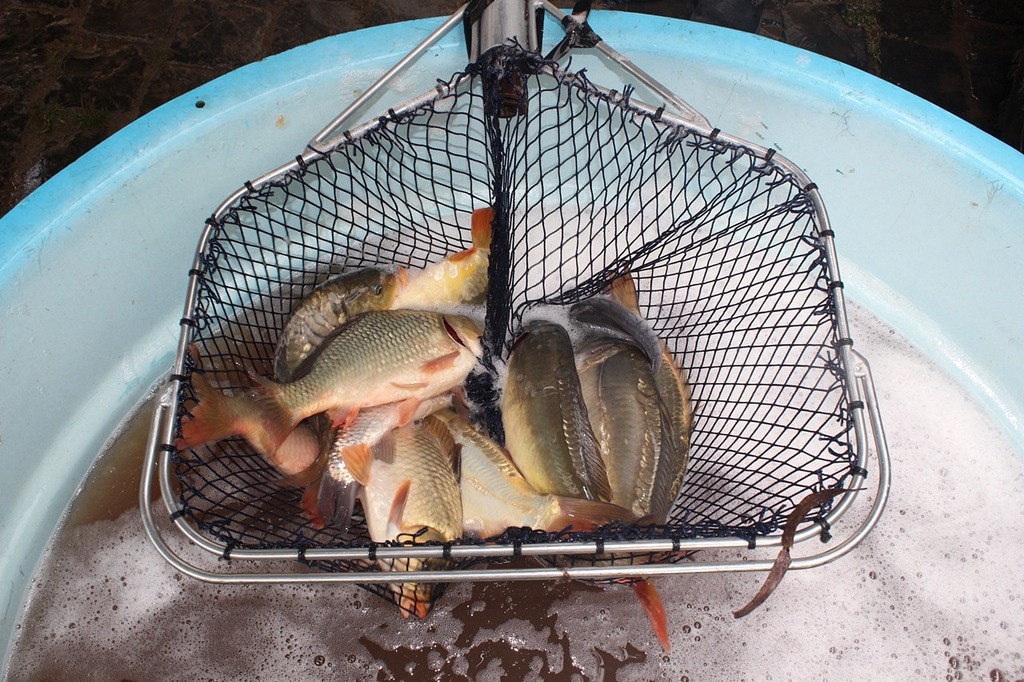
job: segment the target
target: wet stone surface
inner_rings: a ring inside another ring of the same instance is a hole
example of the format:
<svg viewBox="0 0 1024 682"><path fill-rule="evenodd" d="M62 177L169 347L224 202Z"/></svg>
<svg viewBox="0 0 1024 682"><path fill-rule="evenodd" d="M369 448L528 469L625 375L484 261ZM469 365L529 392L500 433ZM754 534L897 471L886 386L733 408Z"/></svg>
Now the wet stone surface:
<svg viewBox="0 0 1024 682"><path fill-rule="evenodd" d="M244 64L332 35L379 24L450 14L462 3L458 0L381 0L371 3L356 0L132 0L0 0L0 114L5 122L0 134L0 216L30 191L128 123L169 100ZM593 7L704 22L758 34L818 53L874 73L952 112L1020 149L1024 138L1024 87L1013 59L1024 49L1024 3L1017 0L595 0ZM563 0L555 4L571 8L572 1Z"/></svg>

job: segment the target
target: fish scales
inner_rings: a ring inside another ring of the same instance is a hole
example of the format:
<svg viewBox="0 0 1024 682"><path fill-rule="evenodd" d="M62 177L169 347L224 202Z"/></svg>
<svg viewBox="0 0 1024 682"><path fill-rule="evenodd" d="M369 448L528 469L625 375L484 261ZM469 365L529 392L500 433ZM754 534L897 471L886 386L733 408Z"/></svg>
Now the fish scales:
<svg viewBox="0 0 1024 682"><path fill-rule="evenodd" d="M270 385L275 399L295 419L326 411L342 412L411 398L422 399L449 390L463 381L479 355L479 327L468 318L421 311L396 310L364 312L336 331L295 373L302 378L289 383ZM431 365L446 358L452 361Z"/></svg>
<svg viewBox="0 0 1024 682"><path fill-rule="evenodd" d="M589 417L605 464L612 493L612 502L632 510L635 516L642 517L650 513L652 492L655 488L661 449L662 432L659 399L650 365L645 355L638 349L628 344L607 340L588 344L577 355L578 370Z"/></svg>
<svg viewBox="0 0 1024 682"><path fill-rule="evenodd" d="M608 480L583 402L569 334L561 327L547 322L529 325L511 353L502 405L507 447L514 462L530 483L540 492L607 501L611 496Z"/></svg>

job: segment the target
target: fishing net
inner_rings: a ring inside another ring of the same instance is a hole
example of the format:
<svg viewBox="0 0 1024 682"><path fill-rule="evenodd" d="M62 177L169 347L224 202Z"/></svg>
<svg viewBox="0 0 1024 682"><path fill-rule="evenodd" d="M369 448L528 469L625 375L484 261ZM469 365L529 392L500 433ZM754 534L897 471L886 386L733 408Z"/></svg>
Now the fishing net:
<svg viewBox="0 0 1024 682"><path fill-rule="evenodd" d="M315 286L340 272L381 263L420 267L470 246L471 212L487 205L495 210L488 296L485 363L469 381L480 422L501 436L494 406L496 379L489 371L507 356L522 316L535 304L568 305L598 294L618 275L629 271L636 282L641 311L687 374L696 410L690 464L667 523L651 527L614 526L589 534L552 535L527 529L510 529L498 542L527 543L573 538L632 539L740 536L751 541L776 531L801 498L813 491L842 486L856 468L846 383L838 347L849 342L837 332L835 290L840 284L829 280L827 239L809 188L766 154L681 123L631 101L631 91L610 92L531 53L507 46L493 49L411 108L388 114L347 134L338 144L242 194L211 226L194 273L196 303L186 319L205 378L220 389L244 391L252 385L245 371L270 376L276 341L292 310ZM365 524L358 510L349 530L314 529L299 508L303 489L276 472L240 438L173 455L183 516L227 548L370 547ZM197 400L189 378L198 366L188 359L177 417L187 419ZM329 570L376 570L369 560L317 564ZM652 556L629 554L617 562L651 561ZM829 511L827 503L809 518L820 519ZM386 586L370 586L378 595L392 595Z"/></svg>

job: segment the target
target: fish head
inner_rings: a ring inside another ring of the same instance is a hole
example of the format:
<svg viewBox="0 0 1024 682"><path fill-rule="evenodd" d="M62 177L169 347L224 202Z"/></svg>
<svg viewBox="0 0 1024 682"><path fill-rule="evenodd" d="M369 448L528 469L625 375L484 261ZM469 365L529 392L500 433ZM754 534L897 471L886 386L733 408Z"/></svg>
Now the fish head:
<svg viewBox="0 0 1024 682"><path fill-rule="evenodd" d="M472 353L474 357L479 358L483 356L483 348L481 338L483 332L481 326L470 318L458 315L443 315L443 324L449 335L455 342L464 347Z"/></svg>
<svg viewBox="0 0 1024 682"><path fill-rule="evenodd" d="M365 268L351 273L346 276L346 289L342 300L349 317L371 310L384 310L390 308L396 296L406 279L404 268L392 271L376 268Z"/></svg>

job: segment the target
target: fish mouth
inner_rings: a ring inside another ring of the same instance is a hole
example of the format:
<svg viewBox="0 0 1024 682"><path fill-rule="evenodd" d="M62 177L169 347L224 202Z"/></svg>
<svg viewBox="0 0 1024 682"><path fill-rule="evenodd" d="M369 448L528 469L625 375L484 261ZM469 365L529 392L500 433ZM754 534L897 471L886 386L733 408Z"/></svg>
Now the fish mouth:
<svg viewBox="0 0 1024 682"><path fill-rule="evenodd" d="M442 322L445 330L452 339L462 347L468 347L466 342L446 317L442 317Z"/></svg>

